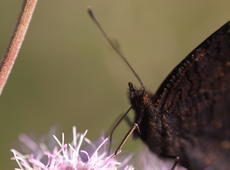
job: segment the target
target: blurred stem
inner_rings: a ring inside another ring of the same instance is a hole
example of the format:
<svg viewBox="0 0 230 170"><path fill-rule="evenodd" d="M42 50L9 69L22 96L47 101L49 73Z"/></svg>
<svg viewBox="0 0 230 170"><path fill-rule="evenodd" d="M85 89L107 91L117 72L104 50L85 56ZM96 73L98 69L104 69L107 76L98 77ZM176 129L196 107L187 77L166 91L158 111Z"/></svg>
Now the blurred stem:
<svg viewBox="0 0 230 170"><path fill-rule="evenodd" d="M20 14L20 16L17 22L16 28L8 48L0 65L0 96L9 76L12 69L14 65L16 59L19 52L24 39L30 22L36 6L37 2L37 0L25 0L24 4L23 5L22 11Z"/></svg>

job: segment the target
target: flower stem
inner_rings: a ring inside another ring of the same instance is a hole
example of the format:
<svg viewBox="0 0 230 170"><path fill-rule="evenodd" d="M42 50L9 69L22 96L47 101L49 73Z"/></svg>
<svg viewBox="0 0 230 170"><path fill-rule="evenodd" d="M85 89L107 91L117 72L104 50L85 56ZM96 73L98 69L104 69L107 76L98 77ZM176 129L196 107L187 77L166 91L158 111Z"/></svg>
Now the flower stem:
<svg viewBox="0 0 230 170"><path fill-rule="evenodd" d="M23 5L22 11L18 20L15 31L12 38L8 48L0 65L0 96L6 83L10 73L14 65L16 59L19 52L24 39L30 22L36 6L37 2L37 0L25 0L24 4Z"/></svg>

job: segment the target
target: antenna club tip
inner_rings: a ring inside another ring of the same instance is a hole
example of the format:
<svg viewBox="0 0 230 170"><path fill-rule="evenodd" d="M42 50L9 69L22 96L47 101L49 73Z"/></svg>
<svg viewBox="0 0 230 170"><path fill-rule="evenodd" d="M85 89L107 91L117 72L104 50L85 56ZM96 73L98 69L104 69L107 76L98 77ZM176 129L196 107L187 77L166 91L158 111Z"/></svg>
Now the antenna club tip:
<svg viewBox="0 0 230 170"><path fill-rule="evenodd" d="M87 11L87 12L91 18L94 18L94 15L92 10L90 6L88 6Z"/></svg>

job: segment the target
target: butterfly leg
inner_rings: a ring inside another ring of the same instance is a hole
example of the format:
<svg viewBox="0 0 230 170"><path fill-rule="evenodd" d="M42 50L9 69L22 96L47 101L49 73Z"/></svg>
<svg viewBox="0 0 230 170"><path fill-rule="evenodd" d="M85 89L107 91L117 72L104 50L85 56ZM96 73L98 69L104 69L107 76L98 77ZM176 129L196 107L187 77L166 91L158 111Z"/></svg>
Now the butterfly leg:
<svg viewBox="0 0 230 170"><path fill-rule="evenodd" d="M179 156L167 155L163 155L163 157L171 159L175 160L174 161L172 167L171 166L170 170L175 170L176 167L179 162L180 158Z"/></svg>
<svg viewBox="0 0 230 170"><path fill-rule="evenodd" d="M127 115L131 109L133 107L129 107L127 111L126 112L121 114L116 120L113 124L109 131L108 131L106 136L108 136L109 140L108 154L109 152L110 154L112 140L113 134L115 130L121 122L121 121L127 117Z"/></svg>
<svg viewBox="0 0 230 170"><path fill-rule="evenodd" d="M121 150L128 139L133 133L135 130L141 131L139 129L139 127L137 123L134 123L132 127L130 129L126 134L124 138L122 140L120 144L116 150L115 151L114 156L118 155L121 151Z"/></svg>
<svg viewBox="0 0 230 170"><path fill-rule="evenodd" d="M180 157L178 156L176 156L174 163L171 169L171 170L175 170L176 166L178 163L180 159Z"/></svg>

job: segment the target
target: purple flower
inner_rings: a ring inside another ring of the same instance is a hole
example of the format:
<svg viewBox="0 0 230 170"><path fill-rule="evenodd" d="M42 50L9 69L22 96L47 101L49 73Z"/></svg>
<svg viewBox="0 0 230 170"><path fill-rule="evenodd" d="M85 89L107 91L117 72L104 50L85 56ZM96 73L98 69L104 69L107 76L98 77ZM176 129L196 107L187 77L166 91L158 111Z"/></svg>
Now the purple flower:
<svg viewBox="0 0 230 170"><path fill-rule="evenodd" d="M44 143L36 144L32 139L25 135L21 136L21 139L26 146L33 152L29 154L23 154L14 149L10 150L14 155L12 159L16 161L19 167L14 170L100 170L134 170L133 166L129 165L124 165L127 163L127 159L123 161L118 161L116 157L115 158L113 154L109 155L107 154L107 150L105 146L108 140L109 139L103 139L97 147L90 151L86 149L81 148L86 145L89 147L93 148L94 146L90 140L86 138L87 131L82 134L76 132L76 128L73 126L73 139L71 143L65 143L64 138L64 133L62 133L62 138L61 142L56 136L53 136L56 142L56 146L52 149L48 149L47 145Z"/></svg>

